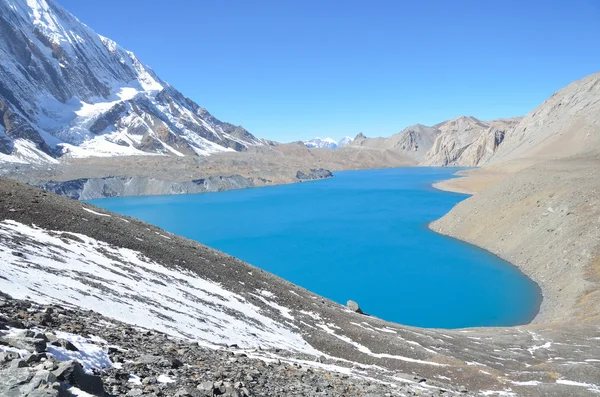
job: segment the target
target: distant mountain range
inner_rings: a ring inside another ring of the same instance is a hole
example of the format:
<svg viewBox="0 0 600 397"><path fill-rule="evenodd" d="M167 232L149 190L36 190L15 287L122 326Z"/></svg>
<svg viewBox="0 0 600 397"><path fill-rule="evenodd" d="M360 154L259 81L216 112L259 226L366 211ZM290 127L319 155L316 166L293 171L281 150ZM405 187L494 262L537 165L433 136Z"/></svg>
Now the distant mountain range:
<svg viewBox="0 0 600 397"><path fill-rule="evenodd" d="M331 138L323 138L317 137L307 141L302 142L308 147L311 148L319 148L334 149L342 147L352 143L353 140L354 139L348 136L345 136L337 142Z"/></svg>
<svg viewBox="0 0 600 397"><path fill-rule="evenodd" d="M415 165L440 166L478 166L488 161L496 151L502 142L507 131L517 125L521 118L500 119L489 121L483 121L471 116L463 116L431 126L419 124L408 127L396 134L386 137L379 137L369 138L360 132L355 138L345 137L338 142L330 138L315 138L303 143L310 148L319 148L334 149L346 146L351 149L370 149L398 153Z"/></svg>
<svg viewBox="0 0 600 397"><path fill-rule="evenodd" d="M132 155L200 155L228 151L243 151L251 146L270 144L257 138L243 128L219 120L163 80L133 54L108 38L99 35L53 1L47 0L12 1L0 0L0 127L0 160L25 163L52 162L54 158L62 156L78 157Z"/></svg>
<svg viewBox="0 0 600 397"><path fill-rule="evenodd" d="M196 156L224 152L241 152L260 145L266 149L277 143L258 138L240 126L221 121L160 78L130 52L108 38L99 35L51 0L8 1L0 0L0 144L0 163L55 163L59 157L74 158L127 156L135 155ZM565 98L555 104L557 95L524 118L516 118L482 121L470 116L463 116L431 126L417 124L386 138L369 138L361 133L354 139L346 136L339 141L328 138L315 138L302 143L309 148L348 148L347 158L356 166L359 159L351 149L384 151L384 155L374 152L364 158L378 157L389 160L389 165L478 166L490 163L499 151L502 158L527 150L531 142L542 143L549 133L561 134L560 125L539 121L545 114L549 120L565 114L585 112L587 107L576 108L571 97L594 103L597 73L558 92ZM585 83L589 92L578 90ZM566 145L559 150L571 150L571 146ZM544 125L543 129L536 128L540 122ZM336 158L346 154L340 150ZM258 150L258 157L266 151ZM572 107L564 110L567 102Z"/></svg>

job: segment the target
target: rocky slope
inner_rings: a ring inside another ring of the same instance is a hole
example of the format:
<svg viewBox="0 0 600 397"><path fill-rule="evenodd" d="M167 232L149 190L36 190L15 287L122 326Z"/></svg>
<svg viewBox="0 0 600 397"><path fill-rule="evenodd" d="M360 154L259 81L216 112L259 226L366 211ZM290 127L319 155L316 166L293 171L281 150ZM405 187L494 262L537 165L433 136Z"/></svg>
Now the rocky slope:
<svg viewBox="0 0 600 397"><path fill-rule="evenodd" d="M94 349L97 360L91 364L103 381L105 392L119 394L205 395L206 390L241 395L245 387L250 395L367 395L371 394L406 395L472 395L585 396L598 390L600 346L595 342L600 336L596 325L583 323L532 325L519 327L459 330L435 330L406 327L357 313L238 260L145 223L11 181L0 179L0 290L16 298L36 302L30 307L20 301L0 302L0 327L7 327L12 336L15 328L30 327L35 337L21 342L21 333L0 344L2 350L16 351L27 360L1 365L2 373L20 372L27 380L38 371L55 371L56 361L73 358L48 351L45 355L54 357L45 369L29 359L31 342L38 341L35 332L43 332L48 339L68 337L80 343L78 350ZM61 305L49 316L46 305ZM162 376L174 381L164 385L157 379ZM77 360L88 363L85 355L78 355ZM57 334L60 330L77 336Z"/></svg>
<svg viewBox="0 0 600 397"><path fill-rule="evenodd" d="M438 166L465 166L474 167L485 163L492 158L504 140L505 134L519 122L520 118L508 119L500 119L487 122L479 120L473 117L464 116L437 124L433 127L439 131L434 143L424 157L421 165Z"/></svg>
<svg viewBox="0 0 600 397"><path fill-rule="evenodd" d="M242 151L253 145L267 144L241 127L221 122L160 78L148 67L139 61L133 53L122 48L110 39L100 36L83 24L52 0L0 0L0 147L0 161L21 163L54 162L53 158L60 156L81 157L147 154L180 156L206 154L225 151Z"/></svg>
<svg viewBox="0 0 600 397"><path fill-rule="evenodd" d="M528 114L511 130L506 135L505 141L494 158L490 161L490 165L511 163L531 164L542 161L574 155L595 150L599 147L600 129L600 73L595 73L571 84L555 93L541 105Z"/></svg>
<svg viewBox="0 0 600 397"><path fill-rule="evenodd" d="M490 160L503 142L505 134L519 122L520 118L508 119L500 119L487 122L465 116L443 122L431 127L416 125L405 129L399 133L386 138L368 138L362 134L358 135L350 146L354 148L364 148L395 151L404 155L411 159L415 165L432 166L478 166Z"/></svg>

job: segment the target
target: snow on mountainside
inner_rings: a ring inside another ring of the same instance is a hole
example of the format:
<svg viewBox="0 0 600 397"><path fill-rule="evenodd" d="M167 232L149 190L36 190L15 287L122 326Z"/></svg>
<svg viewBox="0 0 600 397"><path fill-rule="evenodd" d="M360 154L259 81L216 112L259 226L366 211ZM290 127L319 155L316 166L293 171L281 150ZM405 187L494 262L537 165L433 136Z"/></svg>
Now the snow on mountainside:
<svg viewBox="0 0 600 397"><path fill-rule="evenodd" d="M339 148L350 144L354 139L348 136L345 136L337 142L331 138L323 138L317 137L308 141L304 141L305 145L310 148L319 148L334 149Z"/></svg>
<svg viewBox="0 0 600 397"><path fill-rule="evenodd" d="M337 145L338 147L342 147L347 145L351 143L355 139L349 136L346 136L344 137L338 141Z"/></svg>
<svg viewBox="0 0 600 397"><path fill-rule="evenodd" d="M262 346L282 348L316 354L316 350L309 345L296 333L261 313L260 309L241 296L226 290L216 283L198 277L188 270L180 269L169 269L147 258L139 252L117 247L80 234L69 234L37 228L10 221L2 221L0 225L0 257L3 263L2 270L5 275L0 281L0 290L13 296L22 297L28 296L36 301L47 301L50 295L54 300L102 312L113 318L180 337L198 339L208 344L227 343L237 343L247 346ZM31 277L32 270L28 265L34 257L40 264L36 269L36 277ZM92 216L109 216L84 208ZM15 256L10 249L19 249L23 256ZM160 235L167 241L171 238L167 235ZM268 300L268 304L278 306L275 302Z"/></svg>
<svg viewBox="0 0 600 397"><path fill-rule="evenodd" d="M0 161L29 162L48 162L61 155L77 157L150 154L159 155L202 155L225 151L244 151L248 146L266 144L241 127L222 122L162 80L148 67L139 61L133 53L122 48L113 41L96 33L62 8L52 0L0 0L0 134Z"/></svg>

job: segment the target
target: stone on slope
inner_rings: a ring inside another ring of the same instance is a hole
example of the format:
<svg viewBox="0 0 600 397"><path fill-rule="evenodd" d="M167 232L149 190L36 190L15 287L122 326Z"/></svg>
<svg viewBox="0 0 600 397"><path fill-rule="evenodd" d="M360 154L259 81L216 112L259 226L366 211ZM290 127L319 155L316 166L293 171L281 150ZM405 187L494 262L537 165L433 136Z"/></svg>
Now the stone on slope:
<svg viewBox="0 0 600 397"><path fill-rule="evenodd" d="M359 306L356 302L352 300L348 300L347 303L347 307L352 311L360 314L364 314L362 310L361 310Z"/></svg>
<svg viewBox="0 0 600 397"><path fill-rule="evenodd" d="M90 375L85 373L81 364L73 360L72 360L59 363L58 368L52 372L53 374L58 380L69 383L71 385L75 386L84 391L97 396L101 396L104 395L103 383L101 377Z"/></svg>

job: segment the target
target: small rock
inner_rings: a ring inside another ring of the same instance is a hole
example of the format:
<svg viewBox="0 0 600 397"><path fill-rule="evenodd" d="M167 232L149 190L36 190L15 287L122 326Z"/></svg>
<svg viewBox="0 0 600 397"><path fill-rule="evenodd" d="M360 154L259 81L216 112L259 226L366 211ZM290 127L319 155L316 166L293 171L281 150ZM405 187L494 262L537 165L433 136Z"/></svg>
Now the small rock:
<svg viewBox="0 0 600 397"><path fill-rule="evenodd" d="M21 368L28 367L28 366L27 362L23 359L16 359L12 361L11 362L11 368Z"/></svg>
<svg viewBox="0 0 600 397"><path fill-rule="evenodd" d="M10 320L5 324L9 327L20 329L24 329L26 328L24 324L20 321L16 320Z"/></svg>
<svg viewBox="0 0 600 397"><path fill-rule="evenodd" d="M4 352L0 353L0 363L3 362L7 362L20 358L19 354L14 352Z"/></svg>
<svg viewBox="0 0 600 397"><path fill-rule="evenodd" d="M40 362L43 358L47 358L47 357L46 353L34 353L29 355L28 355L24 358L28 365L29 364L36 363Z"/></svg>
<svg viewBox="0 0 600 397"><path fill-rule="evenodd" d="M73 351L79 351L79 349L75 346L70 341L62 339L59 339L58 342L59 343L61 347L65 348L66 350Z"/></svg>

